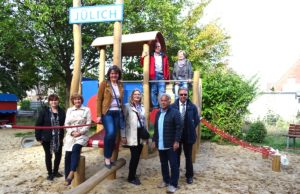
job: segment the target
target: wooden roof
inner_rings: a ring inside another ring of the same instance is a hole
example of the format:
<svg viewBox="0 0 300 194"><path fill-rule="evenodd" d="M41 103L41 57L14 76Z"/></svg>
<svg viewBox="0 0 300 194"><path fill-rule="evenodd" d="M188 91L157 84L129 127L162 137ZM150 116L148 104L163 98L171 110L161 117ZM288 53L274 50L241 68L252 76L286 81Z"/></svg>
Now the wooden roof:
<svg viewBox="0 0 300 194"><path fill-rule="evenodd" d="M153 32L148 32L138 33L132 34L122 35L122 56L140 56L142 53L143 49L143 45L146 43L150 45L150 51L154 51L155 43L157 39L161 43L162 51L166 53L166 46L164 38L162 34L158 31L151 31ZM91 45L92 46L97 47L99 48L113 45L113 36L107 36L105 37L99 37L94 40Z"/></svg>

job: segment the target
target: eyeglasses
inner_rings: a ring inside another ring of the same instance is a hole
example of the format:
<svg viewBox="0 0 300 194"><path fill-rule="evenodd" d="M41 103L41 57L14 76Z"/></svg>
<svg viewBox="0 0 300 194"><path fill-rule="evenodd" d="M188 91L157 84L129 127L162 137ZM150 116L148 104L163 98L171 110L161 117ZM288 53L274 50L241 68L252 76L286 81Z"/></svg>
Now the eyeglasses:
<svg viewBox="0 0 300 194"><path fill-rule="evenodd" d="M187 96L187 94L178 94L181 96Z"/></svg>

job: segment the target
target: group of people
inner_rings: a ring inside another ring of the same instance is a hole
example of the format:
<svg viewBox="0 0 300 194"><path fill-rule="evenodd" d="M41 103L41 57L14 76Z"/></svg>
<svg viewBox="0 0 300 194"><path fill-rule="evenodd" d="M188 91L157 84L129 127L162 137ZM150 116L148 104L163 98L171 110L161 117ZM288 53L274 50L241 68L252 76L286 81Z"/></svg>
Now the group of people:
<svg viewBox="0 0 300 194"><path fill-rule="evenodd" d="M185 58L186 54L181 49L178 53L179 60L175 63L173 73L173 78L179 81L175 83L175 90L176 98L175 102L171 105L171 97L165 93L165 82L155 82L151 83L151 100L153 108L159 108L160 103L160 109L156 115L151 148L158 148L161 165L161 170L163 179L159 187L167 187L167 191L173 193L178 187L180 160L181 150L183 149L186 161L186 182L191 185L193 181L192 148L196 140L196 128L199 122L199 115L196 107L188 98L188 83L192 78L192 70L191 63ZM121 81L122 73L118 66L114 65L108 69L106 76L106 80L100 83L97 95L97 101L96 105L97 113L97 117L96 122L103 124L105 132L104 141L104 167L111 169L115 161L112 160L112 155L117 144L116 139L120 134L122 144L126 145L130 148L131 158L129 164L128 182L137 185L142 184L136 174L140 157L144 143L148 141L142 138L139 132L143 129L148 130L146 124L145 110L142 101L142 92L138 89L134 89L127 104L123 105L124 88ZM43 146L45 153L45 160L48 173L47 180L52 180L56 177L62 177L58 170L62 154L62 149L64 134L64 130L54 126L66 126L65 149L65 175L66 185L70 185L74 176L80 157L81 148L86 145L88 140L87 133L90 126L77 127L79 125L91 123L91 112L89 108L82 105L83 99L81 95L75 94L71 96L71 101L74 106L69 108L66 114L58 105L58 95L50 95L48 99L49 107L42 110L36 123L37 126L49 126L54 127L50 130L36 130L36 138ZM161 46L159 42L156 42L154 51L150 56L150 79L155 80L169 80L169 65L167 56L161 52ZM55 155L54 168L52 168L52 152ZM147 53L142 56L142 62ZM170 167L171 173L168 172Z"/></svg>

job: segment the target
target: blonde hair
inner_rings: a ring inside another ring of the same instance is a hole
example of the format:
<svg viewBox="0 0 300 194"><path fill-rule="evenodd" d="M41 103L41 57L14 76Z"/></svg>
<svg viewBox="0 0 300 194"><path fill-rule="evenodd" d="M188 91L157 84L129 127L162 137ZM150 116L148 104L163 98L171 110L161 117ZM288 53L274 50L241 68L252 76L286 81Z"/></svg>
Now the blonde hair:
<svg viewBox="0 0 300 194"><path fill-rule="evenodd" d="M83 104L84 100L82 96L82 95L75 93L71 95L71 101L74 106L74 100L76 99L80 99L82 104Z"/></svg>
<svg viewBox="0 0 300 194"><path fill-rule="evenodd" d="M140 94L141 96L142 94L140 90L136 88L136 89L133 90L130 96L129 102L130 104L134 104L133 97L134 94L137 90ZM142 95L139 102L140 103L142 103Z"/></svg>

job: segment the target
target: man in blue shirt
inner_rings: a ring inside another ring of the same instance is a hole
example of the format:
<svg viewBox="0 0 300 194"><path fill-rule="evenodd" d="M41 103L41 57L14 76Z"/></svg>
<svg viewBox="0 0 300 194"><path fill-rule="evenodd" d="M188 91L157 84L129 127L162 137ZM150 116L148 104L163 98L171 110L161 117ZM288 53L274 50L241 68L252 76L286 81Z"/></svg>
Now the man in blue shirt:
<svg viewBox="0 0 300 194"><path fill-rule="evenodd" d="M176 152L179 146L179 142L181 138L182 129L182 125L179 111L170 107L170 103L171 99L168 94L163 94L159 97L161 109L157 114L155 120L154 133L152 141L152 148L158 148L161 165L163 180L159 186L160 188L167 187L167 193L174 193L177 189L178 185L179 173L179 169L178 156ZM171 169L171 174L170 176L169 169L169 164Z"/></svg>

